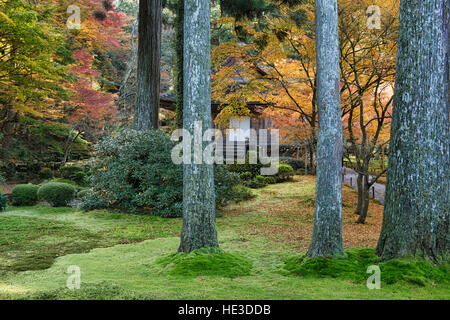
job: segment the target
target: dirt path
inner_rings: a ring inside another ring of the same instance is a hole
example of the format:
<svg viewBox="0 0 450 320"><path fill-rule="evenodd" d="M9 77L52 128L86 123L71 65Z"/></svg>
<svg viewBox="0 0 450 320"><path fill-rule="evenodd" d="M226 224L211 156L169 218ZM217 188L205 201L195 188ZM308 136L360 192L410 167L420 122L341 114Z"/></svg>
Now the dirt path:
<svg viewBox="0 0 450 320"><path fill-rule="evenodd" d="M385 185L380 183L376 183L371 187L370 192L370 197L375 199L384 205L385 187ZM344 167L343 170L344 180L343 178L344 183L352 187L352 188L357 189L357 176L358 176L357 172L352 169ZM372 175L371 178L373 178Z"/></svg>

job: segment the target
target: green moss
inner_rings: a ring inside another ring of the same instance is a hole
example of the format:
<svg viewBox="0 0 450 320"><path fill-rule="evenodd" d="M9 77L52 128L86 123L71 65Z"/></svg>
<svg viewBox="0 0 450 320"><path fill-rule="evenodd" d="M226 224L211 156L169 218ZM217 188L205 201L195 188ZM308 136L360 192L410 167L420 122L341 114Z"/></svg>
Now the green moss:
<svg viewBox="0 0 450 320"><path fill-rule="evenodd" d="M253 265L249 260L241 256L234 254L225 252L220 249L210 248L201 248L203 249L196 250L188 254L182 253L175 254L158 259L156 263L163 265L168 271L170 275L187 277L208 276L215 276L232 278L240 276L249 276Z"/></svg>
<svg viewBox="0 0 450 320"><path fill-rule="evenodd" d="M440 282L438 283L450 282L450 272L448 263L437 267L426 261L410 259L406 260L392 260L385 262L381 262L379 258L375 254L375 249L359 249L346 251L346 257L324 257L310 258L305 255L289 258L286 262L284 268L293 274L305 277L316 277L325 278L327 277L348 279L357 282L364 282L370 276L366 272L369 265L379 265L381 272L381 279L384 284L392 284L403 281L424 286L428 283Z"/></svg>
<svg viewBox="0 0 450 320"><path fill-rule="evenodd" d="M72 290L65 288L60 288L53 290L49 290L23 296L18 300L92 300L130 300L145 299L146 297L138 295L117 285L104 281L97 283L81 283L80 289Z"/></svg>

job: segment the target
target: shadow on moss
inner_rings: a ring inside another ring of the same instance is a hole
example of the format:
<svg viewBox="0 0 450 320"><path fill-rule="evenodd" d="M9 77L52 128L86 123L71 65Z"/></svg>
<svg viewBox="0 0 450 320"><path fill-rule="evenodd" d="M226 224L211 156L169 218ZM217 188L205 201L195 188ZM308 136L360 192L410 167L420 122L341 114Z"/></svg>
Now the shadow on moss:
<svg viewBox="0 0 450 320"><path fill-rule="evenodd" d="M188 254L182 253L173 254L165 257L159 258L156 262L164 267L167 274L175 276L187 277L208 276L213 276L233 278L241 276L249 276L252 268L252 263L247 259L238 255L224 252L223 250L214 248L201 248L203 249L196 250Z"/></svg>
<svg viewBox="0 0 450 320"><path fill-rule="evenodd" d="M364 283L370 275L366 271L369 265L376 265L380 267L381 273L381 281L385 284L393 284L402 281L423 286L433 283L450 283L450 267L448 263L437 266L427 261L413 259L393 260L382 262L375 254L375 249L358 249L346 251L345 255L326 258L322 257L310 258L305 255L289 258L286 262L284 267L289 273L299 275L297 276L326 278L327 277L348 279L358 283Z"/></svg>

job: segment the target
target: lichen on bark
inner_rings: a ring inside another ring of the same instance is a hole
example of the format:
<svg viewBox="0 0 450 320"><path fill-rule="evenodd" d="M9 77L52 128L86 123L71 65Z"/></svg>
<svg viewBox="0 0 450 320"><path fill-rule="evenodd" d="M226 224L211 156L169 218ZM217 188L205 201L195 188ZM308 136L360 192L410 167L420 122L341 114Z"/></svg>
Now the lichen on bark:
<svg viewBox="0 0 450 320"><path fill-rule="evenodd" d="M394 102L385 203L382 229L377 248L377 254L385 260L412 255L419 255L438 261L449 254L450 176L450 150L448 84L448 0L436 0L424 1L402 0L400 10L400 22Z"/></svg>

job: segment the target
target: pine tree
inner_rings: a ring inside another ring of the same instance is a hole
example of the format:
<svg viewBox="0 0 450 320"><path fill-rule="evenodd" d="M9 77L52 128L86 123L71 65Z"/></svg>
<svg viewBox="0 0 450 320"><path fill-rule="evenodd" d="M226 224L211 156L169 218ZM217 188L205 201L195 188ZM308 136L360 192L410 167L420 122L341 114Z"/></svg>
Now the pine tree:
<svg viewBox="0 0 450 320"><path fill-rule="evenodd" d="M139 34L137 78L136 99L134 117L134 126L136 130L155 129L159 127L160 84L160 68L161 46L161 17L162 5L161 0L139 0L139 19L138 30Z"/></svg>
<svg viewBox="0 0 450 320"><path fill-rule="evenodd" d="M317 173L314 226L312 241L307 254L312 257L339 254L343 253L342 234L342 196L341 191L342 147L343 141L341 117L340 90L339 50L338 27L338 9L336 0L316 0L315 14L316 18L316 48L317 70L317 100L319 116L319 124L317 150Z"/></svg>
<svg viewBox="0 0 450 320"><path fill-rule="evenodd" d="M184 43L184 105L183 120L184 128L194 137L194 126L196 121L201 121L202 131L201 140L204 131L212 127L211 110L211 87L210 36L210 7L209 0L185 0ZM218 247L215 212L214 173L213 164L206 164L203 160L201 165L193 161L191 164L184 164L183 203L183 224L179 252L189 252L204 247Z"/></svg>
<svg viewBox="0 0 450 320"><path fill-rule="evenodd" d="M450 252L449 220L450 210L450 151L448 85L448 0L417 1L413 0L402 0L400 7L400 21L393 116L392 120L386 195L382 229L376 252L385 260L411 255L419 255L426 256L436 261Z"/></svg>

